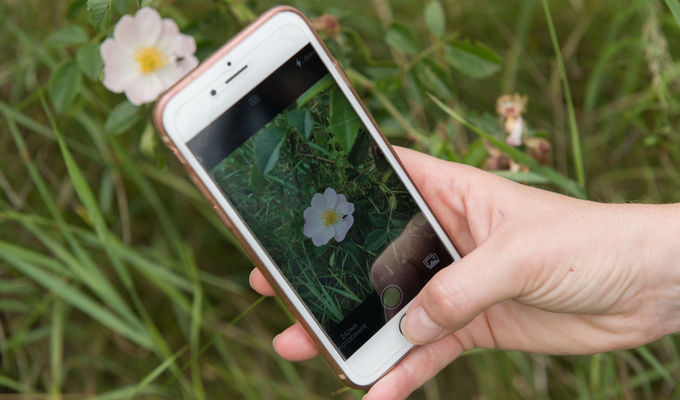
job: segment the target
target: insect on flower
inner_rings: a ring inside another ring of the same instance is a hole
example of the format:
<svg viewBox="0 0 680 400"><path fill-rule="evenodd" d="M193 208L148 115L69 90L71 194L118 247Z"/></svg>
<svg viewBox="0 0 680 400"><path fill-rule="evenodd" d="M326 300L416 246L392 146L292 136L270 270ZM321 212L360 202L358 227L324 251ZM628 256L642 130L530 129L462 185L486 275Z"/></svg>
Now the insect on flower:
<svg viewBox="0 0 680 400"><path fill-rule="evenodd" d="M526 109L527 96L521 96L516 93L512 95L504 95L498 98L496 105L497 113L503 118L503 128L507 135L506 140L507 143L512 146L520 146L522 143L522 136L525 132L525 125L522 116Z"/></svg>
<svg viewBox="0 0 680 400"><path fill-rule="evenodd" d="M198 65L198 61L194 54L196 47L194 38L180 33L177 24L169 19L162 19L157 11L148 7L139 10L135 16L125 15L116 24L113 37L103 41L100 51L104 64L104 76L103 83L106 88L116 93L124 92L131 103L137 105L153 101L165 90Z"/></svg>

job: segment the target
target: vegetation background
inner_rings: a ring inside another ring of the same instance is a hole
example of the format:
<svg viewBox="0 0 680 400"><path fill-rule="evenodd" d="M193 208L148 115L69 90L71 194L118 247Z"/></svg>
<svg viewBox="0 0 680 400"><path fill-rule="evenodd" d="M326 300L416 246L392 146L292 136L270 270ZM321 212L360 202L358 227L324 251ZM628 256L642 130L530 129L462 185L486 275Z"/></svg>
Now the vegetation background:
<svg viewBox="0 0 680 400"><path fill-rule="evenodd" d="M149 122L150 106L136 108L101 86L98 47L122 14L133 14L140 4L133 0L0 0L0 365L0 393L35 393L34 398L229 398L270 399L361 398L362 392L345 388L321 359L293 364L276 357L270 339L292 321L276 299L262 299L248 288L249 262L168 151L159 144ZM327 14L337 17L317 20L317 26L390 140L448 159L479 165L488 156L482 137L529 167L530 173L502 173L508 177L580 197L609 202L672 202L680 200L679 64L680 4L677 0L462 0L437 3L431 0L296 0L289 2L313 18ZM416 399L457 398L680 398L680 340L673 335L641 348L591 356L559 357L486 350L465 354L412 396ZM275 2L267 0L144 0L197 39L199 58L209 54ZM538 165L524 150L504 147L494 103L501 94L515 91L529 96L529 110L524 116L532 135L547 137L554 147L549 166Z"/></svg>

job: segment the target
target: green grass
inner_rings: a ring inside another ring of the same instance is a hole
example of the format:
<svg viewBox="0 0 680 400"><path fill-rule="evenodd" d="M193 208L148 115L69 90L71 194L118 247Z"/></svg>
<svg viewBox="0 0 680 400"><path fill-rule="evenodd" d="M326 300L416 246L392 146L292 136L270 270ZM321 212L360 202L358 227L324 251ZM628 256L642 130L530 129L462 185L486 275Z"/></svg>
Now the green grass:
<svg viewBox="0 0 680 400"><path fill-rule="evenodd" d="M87 15L87 1L0 0L0 393L38 393L56 399L75 393L98 399L155 398L208 398L282 399L361 398L361 391L347 390L320 359L294 364L278 358L271 348L271 338L292 321L277 299L263 299L248 288L247 277L252 265L175 160L150 131L148 106L135 109L101 85L89 62L79 67L76 60L112 33L112 25L102 22L103 31L95 30ZM531 173L500 173L506 177L575 196L610 202L677 202L680 197L680 84L680 3L676 0L511 1L443 1L444 22L428 1L291 0L311 17L328 12L339 17L343 34L326 40L390 141L445 158L480 166L486 156L484 139L530 167ZM589 356L555 357L499 351L468 352L415 394L413 398L680 399L680 341L674 335L642 348ZM201 59L275 2L266 0L238 1L154 0L149 2L196 38ZM494 104L502 93L516 91L529 97L526 122L534 135L545 137L553 144L553 159L548 166L537 165L523 150L504 146ZM111 23L137 7L136 0L114 0L111 9ZM75 42L51 34L69 26Z"/></svg>

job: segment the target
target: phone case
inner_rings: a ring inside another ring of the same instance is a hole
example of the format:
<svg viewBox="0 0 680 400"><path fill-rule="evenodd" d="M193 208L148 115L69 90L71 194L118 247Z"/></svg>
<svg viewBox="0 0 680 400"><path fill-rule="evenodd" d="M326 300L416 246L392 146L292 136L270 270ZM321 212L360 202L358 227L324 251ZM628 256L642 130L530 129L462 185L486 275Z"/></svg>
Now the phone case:
<svg viewBox="0 0 680 400"><path fill-rule="evenodd" d="M278 13L285 12L293 12L303 18L330 59L336 69L340 71L343 79L384 141L389 143L366 108L364 104L359 98L350 81L314 30L305 15L295 8L287 6L278 6L267 11L219 49L185 77L165 92L156 105L153 116L155 126L164 143L170 148L183 166L191 179L199 190L212 205L217 214L244 249L257 268L261 271L271 286L290 312L304 328L332 369L346 385L362 390L369 387L356 384L345 376L342 370L322 343L315 335L307 322L284 294L268 270L256 255L254 251L244 238L240 231L236 229L227 215L218 204L214 197L187 162L168 135L162 124L162 113L168 101L191 81L191 77L198 76L223 57L245 38ZM390 145L389 148L402 169L408 175L401 161Z"/></svg>

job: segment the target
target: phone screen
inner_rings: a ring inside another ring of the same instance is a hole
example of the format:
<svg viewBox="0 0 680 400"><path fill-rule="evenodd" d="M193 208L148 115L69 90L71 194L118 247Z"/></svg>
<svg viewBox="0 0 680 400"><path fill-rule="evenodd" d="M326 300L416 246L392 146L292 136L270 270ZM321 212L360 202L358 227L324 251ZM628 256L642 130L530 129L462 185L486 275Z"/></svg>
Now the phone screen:
<svg viewBox="0 0 680 400"><path fill-rule="evenodd" d="M454 261L412 197L375 142L311 45L307 45L235 104L189 141L188 146L263 247L346 360L415 296L427 281L440 269Z"/></svg>

